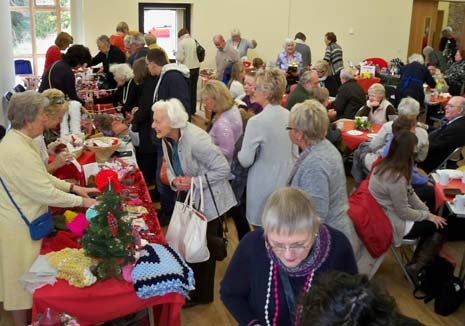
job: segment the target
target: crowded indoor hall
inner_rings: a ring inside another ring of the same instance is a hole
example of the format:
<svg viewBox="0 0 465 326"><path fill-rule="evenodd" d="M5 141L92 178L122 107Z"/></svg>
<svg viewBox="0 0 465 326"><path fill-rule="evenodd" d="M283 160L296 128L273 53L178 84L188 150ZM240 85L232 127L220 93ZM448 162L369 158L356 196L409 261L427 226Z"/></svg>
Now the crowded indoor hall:
<svg viewBox="0 0 465 326"><path fill-rule="evenodd" d="M147 2L132 0L7 0L0 2L0 24L4 41L0 51L0 226L0 326L312 326L417 326L463 326L465 317L465 0L287 0L279 2L238 0L231 2L206 0Z"/></svg>

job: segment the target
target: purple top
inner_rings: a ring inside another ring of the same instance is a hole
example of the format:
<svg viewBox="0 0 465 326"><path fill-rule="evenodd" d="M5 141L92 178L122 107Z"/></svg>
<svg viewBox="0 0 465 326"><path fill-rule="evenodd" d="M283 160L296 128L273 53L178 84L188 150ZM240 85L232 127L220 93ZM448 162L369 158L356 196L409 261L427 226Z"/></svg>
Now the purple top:
<svg viewBox="0 0 465 326"><path fill-rule="evenodd" d="M255 102L251 102L250 96L247 95L243 97L242 100L246 105L248 109L250 109L256 114L260 113L263 109L261 105Z"/></svg>
<svg viewBox="0 0 465 326"><path fill-rule="evenodd" d="M294 51L293 57L290 61L288 58L288 55L286 51L283 51L278 54L277 62L276 63L277 67L287 73L289 65L293 62L297 62L298 66L297 70L300 71L302 67L302 57L300 53L296 51Z"/></svg>
<svg viewBox="0 0 465 326"><path fill-rule="evenodd" d="M236 142L243 133L243 128L242 119L239 111L237 107L233 106L228 110L224 112L215 120L209 133L212 139L214 144L216 144L225 156L230 165L232 161Z"/></svg>

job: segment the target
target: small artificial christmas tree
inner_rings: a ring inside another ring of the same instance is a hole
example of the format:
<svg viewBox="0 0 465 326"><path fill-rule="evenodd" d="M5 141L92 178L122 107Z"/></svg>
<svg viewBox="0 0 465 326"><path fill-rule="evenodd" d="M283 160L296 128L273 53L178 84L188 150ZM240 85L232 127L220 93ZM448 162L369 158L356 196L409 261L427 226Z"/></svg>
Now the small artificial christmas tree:
<svg viewBox="0 0 465 326"><path fill-rule="evenodd" d="M122 219L125 214L121 205L121 200L119 196L113 189L113 183L109 182L105 187L105 191L99 199L99 203L94 208L98 214L90 220L89 227L86 231L82 239L82 245L87 256L93 257L99 260L98 264L92 271L98 279L106 279L112 277L121 279L122 267L134 261L134 238L132 230L131 223Z"/></svg>

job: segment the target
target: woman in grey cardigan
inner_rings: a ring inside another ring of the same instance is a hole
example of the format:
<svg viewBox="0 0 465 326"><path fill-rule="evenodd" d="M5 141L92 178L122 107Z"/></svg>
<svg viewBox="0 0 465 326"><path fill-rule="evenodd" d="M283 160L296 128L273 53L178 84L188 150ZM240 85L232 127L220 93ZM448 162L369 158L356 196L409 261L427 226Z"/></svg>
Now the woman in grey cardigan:
<svg viewBox="0 0 465 326"><path fill-rule="evenodd" d="M165 101L158 101L153 106L153 126L157 137L162 139L163 152L166 162L168 179L173 190L178 191L188 191L193 177L196 186L199 186L199 176L203 185L204 201L204 213L208 221L207 234L217 236L221 233L221 225L217 217L227 211L236 204L236 199L228 181L230 174L230 168L226 159L218 147L214 145L209 135L203 130L188 122L188 116L181 102L175 98ZM208 261L190 265L193 270L196 283L196 290L190 293L191 301L189 305L201 303L208 303L213 302L214 278L216 263L212 255ZM198 202L200 197L198 193L194 195ZM210 184L214 199L209 189L208 183ZM197 192L200 187L195 187Z"/></svg>
<svg viewBox="0 0 465 326"><path fill-rule="evenodd" d="M348 206L348 201L346 183L342 158L338 150L325 137L329 123L327 111L321 103L315 100L308 100L294 106L289 114L288 132L290 140L300 148L301 153L289 176L287 184L291 186L301 188L311 196L315 203L315 208L322 222L344 233L351 243L355 252L359 246L357 237L354 231L353 225L347 214Z"/></svg>
<svg viewBox="0 0 465 326"><path fill-rule="evenodd" d="M278 188L285 185L287 177L297 156L297 148L293 146L286 134L286 128L289 112L279 105L286 87L286 77L281 70L275 68L270 70L260 71L257 75L255 96L255 101L263 107L263 111L250 119L245 130L242 147L238 154L238 160L245 169L249 167L247 183L246 215L249 223L255 226L261 226L261 215L264 204L269 195Z"/></svg>
<svg viewBox="0 0 465 326"><path fill-rule="evenodd" d="M412 260L406 267L413 281L416 281L416 275L421 268L431 262L441 249L445 238L441 231L447 224L445 219L429 212L427 207L418 197L410 185L417 138L411 131L403 130L397 133L391 144L388 155L375 167L369 181L369 191L384 210L391 223L393 231L393 241L396 246L400 245L402 238L413 239L420 238L420 242L416 248Z"/></svg>

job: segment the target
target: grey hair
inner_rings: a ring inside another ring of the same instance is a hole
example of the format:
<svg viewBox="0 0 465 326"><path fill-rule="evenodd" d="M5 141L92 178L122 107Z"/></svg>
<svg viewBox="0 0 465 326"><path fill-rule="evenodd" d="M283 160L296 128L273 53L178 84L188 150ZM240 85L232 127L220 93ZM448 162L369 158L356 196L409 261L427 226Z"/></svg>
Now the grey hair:
<svg viewBox="0 0 465 326"><path fill-rule="evenodd" d="M424 59L422 55L417 53L415 53L411 55L408 59L408 63L417 62L421 64L424 64Z"/></svg>
<svg viewBox="0 0 465 326"><path fill-rule="evenodd" d="M371 85L368 90L368 95L373 95L382 97L384 100L385 96L385 88L382 84L378 83L375 83Z"/></svg>
<svg viewBox="0 0 465 326"><path fill-rule="evenodd" d="M109 37L106 35L102 35L97 38L96 42L100 42L101 43L108 47L112 46L111 45L111 43Z"/></svg>
<svg viewBox="0 0 465 326"><path fill-rule="evenodd" d="M284 41L283 46L284 49L286 49L288 45L289 44L293 44L295 45L296 43L294 39L290 38L286 38Z"/></svg>
<svg viewBox="0 0 465 326"><path fill-rule="evenodd" d="M343 68L340 73L340 78L347 80L351 80L354 79L354 70L351 68Z"/></svg>
<svg viewBox="0 0 465 326"><path fill-rule="evenodd" d="M307 144L314 144L319 142L325 138L329 124L328 114L326 109L318 100L307 100L293 106L290 112L289 119L289 123L293 126L294 130L302 131L303 133L304 139Z"/></svg>
<svg viewBox="0 0 465 326"><path fill-rule="evenodd" d="M264 207L261 220L265 235L274 232L281 234L292 234L297 232L308 231L315 234L319 229L320 221L315 208L312 198L305 192L297 188L283 187L273 192L268 198Z"/></svg>
<svg viewBox="0 0 465 326"><path fill-rule="evenodd" d="M231 33L231 37L234 36L241 36L241 33L239 29L237 28L233 28L235 29L232 29Z"/></svg>
<svg viewBox="0 0 465 326"><path fill-rule="evenodd" d="M287 84L286 77L283 71L278 68L271 68L273 69L260 70L257 72L256 79L256 87L262 87L265 94L266 99L272 104L280 104L281 101L284 94L285 90Z"/></svg>
<svg viewBox="0 0 465 326"><path fill-rule="evenodd" d="M313 74L316 74L316 71L312 70L309 69L309 70L304 71L301 75L299 79L299 81L302 85L303 84L307 82L310 81Z"/></svg>
<svg viewBox="0 0 465 326"><path fill-rule="evenodd" d="M398 106L398 111L399 115L412 116L418 116L420 112L420 105L418 101L410 97L404 97L400 102Z"/></svg>
<svg viewBox="0 0 465 326"><path fill-rule="evenodd" d="M137 33L133 35L126 35L124 39L124 43L126 47L128 47L134 44L140 45L143 46L146 44L145 41L144 35L141 33Z"/></svg>
<svg viewBox="0 0 465 326"><path fill-rule="evenodd" d="M176 98L173 98L165 101L163 100L158 101L152 106L152 110L154 113L158 111L162 111L166 112L166 115L170 122L170 127L175 129L182 128L186 126L188 121L188 115L182 103Z"/></svg>
<svg viewBox="0 0 465 326"><path fill-rule="evenodd" d="M115 64L111 65L109 69L112 74L114 75L114 80L118 79L119 81L123 81L127 82L128 81L134 77L134 74L132 69L128 64L124 63L122 64Z"/></svg>
<svg viewBox="0 0 465 326"><path fill-rule="evenodd" d="M423 52L423 56L428 57L428 55L434 51L434 50L431 46L427 46L423 49L422 54Z"/></svg>
<svg viewBox="0 0 465 326"><path fill-rule="evenodd" d="M464 98L461 96L455 96L450 99L455 98L456 98L460 101L458 105L458 107L462 109L462 115L464 115L465 117L465 98Z"/></svg>
<svg viewBox="0 0 465 326"><path fill-rule="evenodd" d="M43 110L43 109L49 105L49 101L47 97L40 93L33 91L29 90L21 93L14 94L10 100L8 108L8 119L10 120L12 128L17 130L24 128L27 124L32 122L36 120L38 116Z"/></svg>

